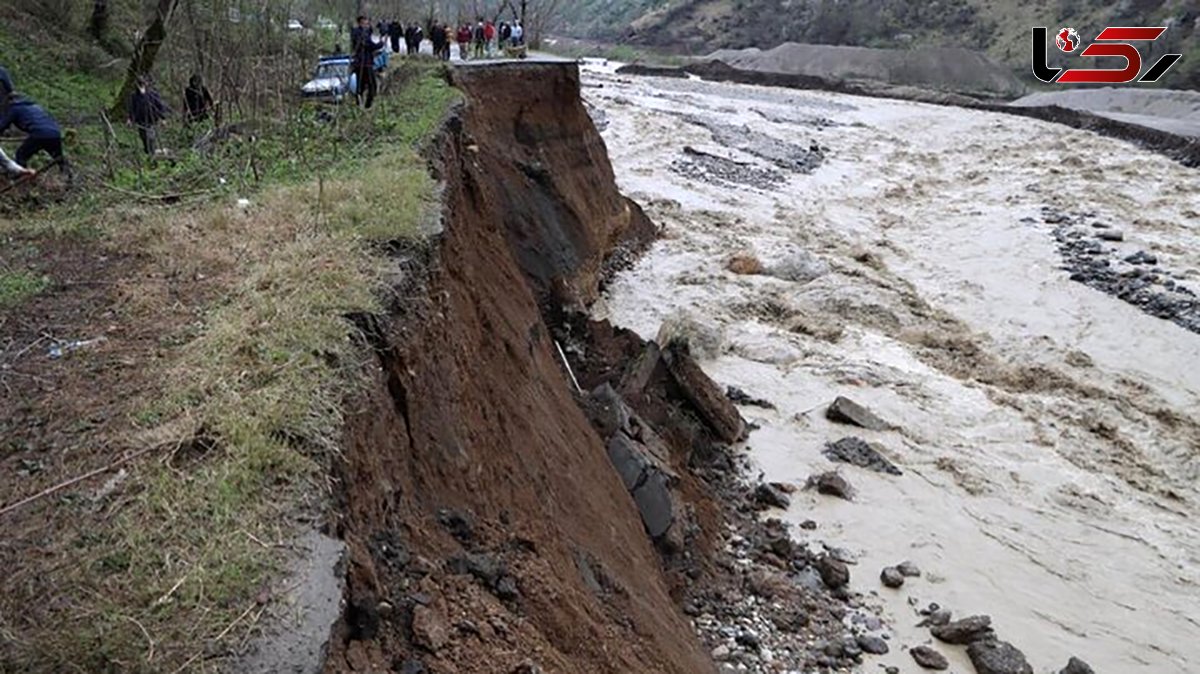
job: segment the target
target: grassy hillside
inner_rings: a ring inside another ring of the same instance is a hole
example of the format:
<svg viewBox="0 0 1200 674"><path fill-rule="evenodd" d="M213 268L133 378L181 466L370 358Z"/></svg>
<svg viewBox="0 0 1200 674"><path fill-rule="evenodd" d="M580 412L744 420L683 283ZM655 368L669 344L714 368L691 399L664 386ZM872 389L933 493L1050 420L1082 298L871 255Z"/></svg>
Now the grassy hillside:
<svg viewBox="0 0 1200 674"><path fill-rule="evenodd" d="M669 0L661 3L644 0L594 0L581 3L569 13L562 29L575 36L648 45L699 55L721 48L772 47L786 41L899 48L918 46L962 46L982 51L1020 71L1029 69L1029 29L1035 25L1075 27L1086 40L1107 25L1169 25L1168 34L1155 45L1157 54L1172 51L1186 54L1163 85L1200 89L1200 37L1197 33L1200 9L1190 0L1129 0L1117 3L1100 0L941 0L936 3L917 3L904 0L794 0L784 3L761 0Z"/></svg>
<svg viewBox="0 0 1200 674"><path fill-rule="evenodd" d="M76 175L71 184L55 172L0 194L0 450L0 560L7 572L0 598L0 672L210 670L273 612L272 589L294 536L319 521L328 489L327 466L339 443L343 405L354 396L370 349L353 335L348 313L382 311L398 245L418 245L421 228L437 209L435 187L417 150L458 97L433 62L396 67L375 109L299 105L285 79L224 112L237 131L199 151L192 144L213 128L172 119L161 129L166 155L150 159L140 152L135 131L105 117L126 63L119 47L90 39L80 25L5 5L0 12L0 64L10 68L18 89L42 104L62 122ZM169 101L178 108L177 77L198 67L184 40L188 24L183 18L155 68ZM278 35L259 39L253 57L298 64L313 46ZM210 81L237 85L239 62L213 58L203 66Z"/></svg>

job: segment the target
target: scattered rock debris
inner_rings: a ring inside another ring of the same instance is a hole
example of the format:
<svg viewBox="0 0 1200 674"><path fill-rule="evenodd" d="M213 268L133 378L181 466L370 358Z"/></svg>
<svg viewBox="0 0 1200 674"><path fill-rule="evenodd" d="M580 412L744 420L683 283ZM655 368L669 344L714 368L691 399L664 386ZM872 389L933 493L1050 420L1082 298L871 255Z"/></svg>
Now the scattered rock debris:
<svg viewBox="0 0 1200 674"><path fill-rule="evenodd" d="M1070 279L1134 305L1146 313L1173 322L1190 331L1200 334L1200 302L1195 291L1181 283L1177 273L1159 266L1159 256L1143 249L1129 254L1100 242L1121 243L1126 237L1118 230L1107 228L1097 230L1085 224L1090 219L1087 214L1062 212L1048 207L1043 209L1042 222L1054 225L1052 232Z"/></svg>
<svg viewBox="0 0 1200 674"><path fill-rule="evenodd" d="M995 635L991 627L991 617L984 615L976 615L959 620L949 622L943 625L935 625L930 629L933 636L946 643L957 645L966 645L978 641L993 639Z"/></svg>

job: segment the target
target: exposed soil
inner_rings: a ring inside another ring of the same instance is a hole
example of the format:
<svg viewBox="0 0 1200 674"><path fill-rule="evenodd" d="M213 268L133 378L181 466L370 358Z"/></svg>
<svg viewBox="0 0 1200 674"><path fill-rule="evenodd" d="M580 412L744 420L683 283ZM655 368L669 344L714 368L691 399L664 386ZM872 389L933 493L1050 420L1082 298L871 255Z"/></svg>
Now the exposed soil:
<svg viewBox="0 0 1200 674"><path fill-rule="evenodd" d="M675 604L655 550L599 439L576 401L539 306L581 305L596 296L608 253L623 244L634 249L654 233L647 219L616 191L603 145L578 97L578 74L573 66L512 65L455 71L455 81L468 93L468 103L432 150L445 184L445 228L427 258L417 253L401 296L425 298L401 303L391 319L372 319L379 358L369 395L350 419L338 478L342 517L336 528L349 547L347 606L326 671L514 672L519 671L597 672L698 672L711 670L690 626Z"/></svg>

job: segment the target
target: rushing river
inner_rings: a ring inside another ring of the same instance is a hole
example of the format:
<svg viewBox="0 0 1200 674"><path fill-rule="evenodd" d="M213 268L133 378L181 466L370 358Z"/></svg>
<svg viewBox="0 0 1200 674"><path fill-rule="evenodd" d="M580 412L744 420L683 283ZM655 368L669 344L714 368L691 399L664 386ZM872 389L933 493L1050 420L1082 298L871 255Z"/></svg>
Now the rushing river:
<svg viewBox="0 0 1200 674"><path fill-rule="evenodd" d="M785 521L818 521L817 531L793 531L849 549L859 560L851 569L854 589L877 596L894 628L893 650L882 662L916 670L905 649L930 640L913 607L936 602L960 616L989 613L1000 636L1025 651L1037 672L1057 671L1075 654L1105 673L1188 674L1200 669L1200 335L1069 278L1056 237L1099 242L1111 269L1139 274L1123 257L1144 250L1158 258L1151 290L1200 291L1200 173L1120 141L1029 119L897 101L687 80L626 77L596 62L584 66L584 95L602 129L620 185L663 229L663 238L631 269L615 278L597 312L652 339L665 321L685 316L711 338L702 365L715 380L771 402L777 409L743 408L757 426L745 448L766 479L803 485L809 475L836 468L855 486L853 502L797 491ZM873 441L904 473L898 477L829 462L823 445L849 434ZM896 426L894 430L868 431L830 423L823 409L836 395L850 396ZM897 591L880 586L879 570L908 559L926 572ZM761 262L762 273L735 273L727 268L732 255ZM940 646L958 671L972 671L961 651ZM1101 231L1121 231L1121 242L1096 238Z"/></svg>

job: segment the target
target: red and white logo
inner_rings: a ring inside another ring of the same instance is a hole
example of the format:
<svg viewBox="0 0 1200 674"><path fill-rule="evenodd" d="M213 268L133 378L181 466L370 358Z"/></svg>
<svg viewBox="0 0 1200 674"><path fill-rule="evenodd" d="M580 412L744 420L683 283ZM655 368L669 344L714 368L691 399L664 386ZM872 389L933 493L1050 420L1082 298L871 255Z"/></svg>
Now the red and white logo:
<svg viewBox="0 0 1200 674"><path fill-rule="evenodd" d="M1080 41L1076 29L1067 27L1069 28L1063 28L1055 35L1056 46L1062 51L1068 53L1074 52L1078 48Z"/></svg>
<svg viewBox="0 0 1200 674"><path fill-rule="evenodd" d="M1167 27L1107 27L1099 33L1092 43L1080 51L1081 41L1074 28L1061 28L1054 36L1056 46L1064 53L1075 54L1082 58L1103 57L1119 57L1125 60L1125 68L1076 68L1066 69L1049 67L1047 55L1048 30L1044 27L1033 27L1032 67L1035 77L1046 83L1089 83L1122 84L1132 82L1148 83L1157 81L1164 75L1182 58L1182 54L1164 54L1142 75L1142 54L1132 43L1155 42L1167 31Z"/></svg>

